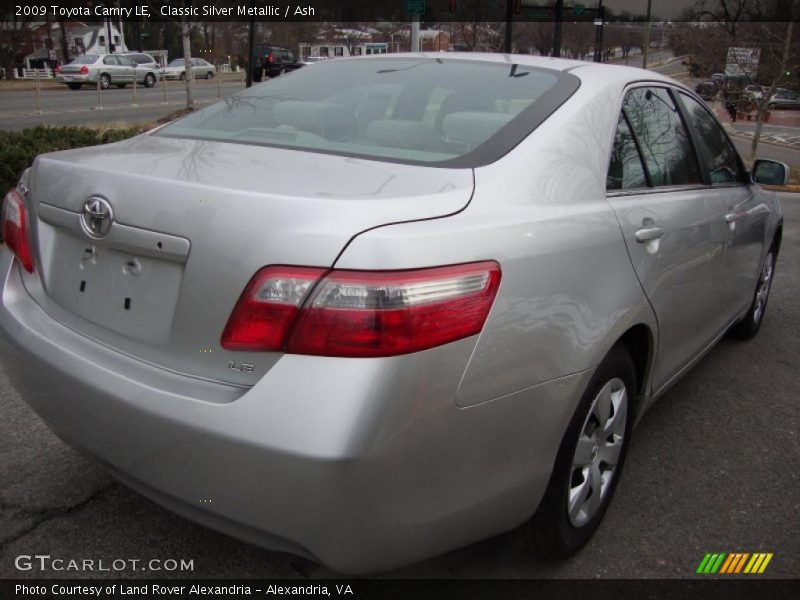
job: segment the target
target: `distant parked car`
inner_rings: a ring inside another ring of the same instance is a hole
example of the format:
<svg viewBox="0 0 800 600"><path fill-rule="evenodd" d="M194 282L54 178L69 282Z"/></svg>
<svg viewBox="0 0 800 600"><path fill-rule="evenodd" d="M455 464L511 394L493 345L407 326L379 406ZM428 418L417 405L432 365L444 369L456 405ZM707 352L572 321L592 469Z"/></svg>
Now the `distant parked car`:
<svg viewBox="0 0 800 600"><path fill-rule="evenodd" d="M128 57L137 63L137 69L152 69L157 74L159 79L163 79L163 70L161 65L151 54L140 52L131 52L123 54L123 55Z"/></svg>
<svg viewBox="0 0 800 600"><path fill-rule="evenodd" d="M201 58L191 58L192 71L195 79L213 79L217 68L212 64ZM185 58L179 58L170 62L163 71L164 78L168 80L183 80L186 78L185 63Z"/></svg>
<svg viewBox="0 0 800 600"><path fill-rule="evenodd" d="M695 88L695 92L699 95L706 101L713 100L719 92L719 85L714 81L703 81L697 84Z"/></svg>
<svg viewBox="0 0 800 600"><path fill-rule="evenodd" d="M299 68L305 65L303 62L298 62L293 54L289 49L278 46L262 44L256 44L254 48L253 59L253 70L252 75L253 81L261 81L264 71L268 77L273 78L285 73Z"/></svg>
<svg viewBox="0 0 800 600"><path fill-rule="evenodd" d="M777 108L780 109L800 109L800 95L795 92L787 90L782 90L776 92L770 99L768 105L771 109Z"/></svg>
<svg viewBox="0 0 800 600"><path fill-rule="evenodd" d="M122 88L136 80L137 83L149 88L155 85L158 72L157 68L140 68L132 58L122 54L88 54L79 57L64 66L56 67L56 80L67 85L70 89L77 90L84 84L97 85L98 81L102 89L108 89L113 85Z"/></svg>
<svg viewBox="0 0 800 600"><path fill-rule="evenodd" d="M763 89L760 85L752 84L751 85L747 85L744 89L746 95L749 95L752 99L756 101L760 101L763 97Z"/></svg>

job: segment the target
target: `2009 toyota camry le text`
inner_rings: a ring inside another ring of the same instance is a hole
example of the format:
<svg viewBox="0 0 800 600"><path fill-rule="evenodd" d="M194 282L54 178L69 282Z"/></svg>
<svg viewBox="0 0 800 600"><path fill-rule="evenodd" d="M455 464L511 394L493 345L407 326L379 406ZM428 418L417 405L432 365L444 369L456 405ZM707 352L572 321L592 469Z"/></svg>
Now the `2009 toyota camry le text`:
<svg viewBox="0 0 800 600"><path fill-rule="evenodd" d="M348 573L373 572L408 563L521 526L533 549L557 559L578 551L598 528L621 476L634 425L650 405L728 331L746 339L756 334L764 316L781 241L782 215L776 196L759 185L785 183L786 165L758 160L749 172L713 114L694 92L662 75L631 68L529 56L436 53L381 56L327 61L253 87L156 130L113 145L41 154L4 201L0 329L10 341L2 356L15 387L49 426L68 443L94 456L127 485L179 514L246 541L303 556Z"/></svg>

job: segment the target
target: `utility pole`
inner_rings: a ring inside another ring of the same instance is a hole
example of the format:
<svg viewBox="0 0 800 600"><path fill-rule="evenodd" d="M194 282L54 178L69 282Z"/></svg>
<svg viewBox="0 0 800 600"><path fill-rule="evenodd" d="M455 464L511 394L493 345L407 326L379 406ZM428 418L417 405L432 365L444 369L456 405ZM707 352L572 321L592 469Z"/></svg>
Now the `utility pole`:
<svg viewBox="0 0 800 600"><path fill-rule="evenodd" d="M513 24L514 4L514 0L506 0L506 12L505 35L505 40L504 49L505 53L510 54L512 53L512 42Z"/></svg>
<svg viewBox="0 0 800 600"><path fill-rule="evenodd" d="M563 0L556 0L555 20L556 18L554 35L553 56L556 57L561 57L561 37L563 17Z"/></svg>
<svg viewBox="0 0 800 600"><path fill-rule="evenodd" d="M647 20L644 38L643 55L643 63L642 68L647 68L648 60L648 54L650 39L651 11L651 6L652 0L648 0L647 9L647 13L646 20Z"/></svg>
<svg viewBox="0 0 800 600"><path fill-rule="evenodd" d="M111 28L111 21L110 17L106 17L105 21L106 21L107 38L106 39L106 47L109 53L113 54L115 51L115 46L113 43Z"/></svg>
<svg viewBox="0 0 800 600"><path fill-rule="evenodd" d="M604 16L603 0L599 0L597 17L595 21L596 29L596 36L595 45L594 62L603 62L603 38Z"/></svg>

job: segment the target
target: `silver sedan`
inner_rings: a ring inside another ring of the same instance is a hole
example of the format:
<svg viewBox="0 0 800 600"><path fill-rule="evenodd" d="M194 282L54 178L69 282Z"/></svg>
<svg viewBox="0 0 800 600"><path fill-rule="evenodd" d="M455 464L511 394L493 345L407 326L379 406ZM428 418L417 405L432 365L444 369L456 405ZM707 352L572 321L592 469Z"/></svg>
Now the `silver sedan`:
<svg viewBox="0 0 800 600"><path fill-rule="evenodd" d="M85 85L98 85L103 89L109 89L112 85L122 88L135 82L148 88L155 86L158 76L158 69L154 67L140 66L128 56L120 54L87 54L77 58L66 65L56 69L56 81L67 84L70 89L76 90Z"/></svg>
<svg viewBox="0 0 800 600"><path fill-rule="evenodd" d="M217 68L203 59L195 58L190 59L192 74L195 79L213 79ZM186 63L184 58L180 58L172 61L163 69L163 78L170 80L185 80L186 76Z"/></svg>
<svg viewBox="0 0 800 600"><path fill-rule="evenodd" d="M599 527L621 475L635 422L727 332L750 339L762 324L781 244L782 212L775 195L758 184L786 182L785 164L759 160L749 172L714 115L695 93L669 78L632 68L525 56L419 54L332 60L259 85L150 133L117 144L41 155L5 199L0 328L15 348L2 356L15 387L59 436L99 459L117 478L175 512L255 544L296 553L345 572L369 572L397 566L521 526L533 549L551 558L576 553Z"/></svg>

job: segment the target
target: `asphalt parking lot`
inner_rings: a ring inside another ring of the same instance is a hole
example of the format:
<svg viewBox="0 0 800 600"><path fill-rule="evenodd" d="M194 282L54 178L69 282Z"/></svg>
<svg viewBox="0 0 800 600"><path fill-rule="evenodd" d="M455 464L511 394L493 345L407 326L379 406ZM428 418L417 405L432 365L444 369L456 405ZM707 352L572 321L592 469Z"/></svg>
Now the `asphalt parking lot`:
<svg viewBox="0 0 800 600"><path fill-rule="evenodd" d="M579 555L561 564L540 561L527 552L518 533L513 532L383 575L395 577L456 578L598 577L665 578L692 577L706 552L769 552L775 554L763 577L795 578L800 571L800 440L798 436L800 376L800 194L782 196L785 215L783 243L771 298L761 333L748 344L726 338L646 415L636 431L617 495L597 535ZM193 560L194 570L169 574L176 577L236 577L283 578L336 576L321 566L242 543L177 517L117 483L90 460L76 453L56 438L8 385L7 375L0 364L0 577L158 577L165 572L48 572L16 570L15 558L20 555L46 554L68 560L161 559Z"/></svg>

